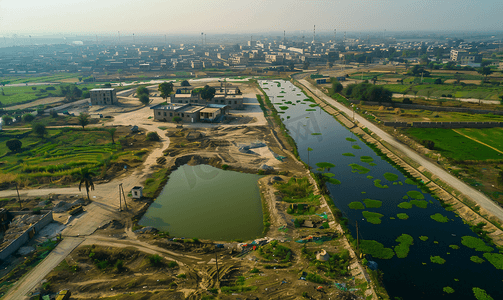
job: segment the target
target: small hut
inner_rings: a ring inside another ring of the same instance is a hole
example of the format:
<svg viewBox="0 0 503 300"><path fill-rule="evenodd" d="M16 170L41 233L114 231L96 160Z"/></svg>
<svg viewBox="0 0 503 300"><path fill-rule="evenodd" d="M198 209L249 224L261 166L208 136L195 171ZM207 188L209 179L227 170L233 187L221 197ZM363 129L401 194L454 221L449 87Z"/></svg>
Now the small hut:
<svg viewBox="0 0 503 300"><path fill-rule="evenodd" d="M136 187L133 187L131 191L132 197L134 199L141 199L142 197L142 193L143 187L139 186L134 186Z"/></svg>

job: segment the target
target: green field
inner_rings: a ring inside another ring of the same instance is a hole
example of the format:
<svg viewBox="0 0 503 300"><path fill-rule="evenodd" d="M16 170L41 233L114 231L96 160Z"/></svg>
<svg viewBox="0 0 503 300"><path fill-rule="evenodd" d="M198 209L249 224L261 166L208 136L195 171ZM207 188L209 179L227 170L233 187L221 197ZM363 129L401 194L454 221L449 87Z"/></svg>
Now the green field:
<svg viewBox="0 0 503 300"><path fill-rule="evenodd" d="M462 129L455 129L465 135L472 137L479 141L497 149L503 152L503 128L487 128L481 129L466 128Z"/></svg>
<svg viewBox="0 0 503 300"><path fill-rule="evenodd" d="M406 130L407 135L411 136L418 140L430 140L435 142L435 150L441 153L445 157L460 161L469 160L488 160L490 159L499 160L503 159L503 154L463 136L455 132L451 129L429 128L411 128ZM467 129L461 129L460 132L472 136L473 132L479 132L480 141L496 147L502 142L498 141L493 141L503 134L502 128L492 128L490 129L474 129L470 131ZM490 136L494 133L494 137Z"/></svg>
<svg viewBox="0 0 503 300"><path fill-rule="evenodd" d="M438 85L434 84L414 85L410 84L385 84L384 87L394 93L402 93L407 91L407 95L414 95L413 90L418 91L417 96L428 96L428 90L431 91L430 97L436 98L440 98L443 94L446 95L450 94L457 98L472 98L479 99L480 96L482 100L499 100L499 96L501 93L501 88L497 86L487 86L469 85L463 86L459 85L445 84Z"/></svg>
<svg viewBox="0 0 503 300"><path fill-rule="evenodd" d="M0 175L9 173L15 175L20 179L34 179L42 177L61 177L67 175L72 175L81 168L87 167L99 171L101 167L126 156L131 161L137 159L132 151L123 151L120 143L112 144L109 133L103 130L81 130L73 128L63 128L61 129L49 129L47 135L43 138L38 137L30 131L23 131L17 130L0 132ZM22 141L22 152L12 154L6 146L6 141L15 137Z"/></svg>
<svg viewBox="0 0 503 300"><path fill-rule="evenodd" d="M66 79L77 78L81 76L79 73L60 73L62 74L57 74L45 76L16 76L0 77L0 83L7 84L31 83L42 82L59 82Z"/></svg>
<svg viewBox="0 0 503 300"><path fill-rule="evenodd" d="M397 115L393 110L379 110L379 106L364 106L366 111L370 111L378 117L381 121L388 122L461 122L503 122L503 115L485 114L476 114L457 112L434 111L418 109L401 109L401 114Z"/></svg>

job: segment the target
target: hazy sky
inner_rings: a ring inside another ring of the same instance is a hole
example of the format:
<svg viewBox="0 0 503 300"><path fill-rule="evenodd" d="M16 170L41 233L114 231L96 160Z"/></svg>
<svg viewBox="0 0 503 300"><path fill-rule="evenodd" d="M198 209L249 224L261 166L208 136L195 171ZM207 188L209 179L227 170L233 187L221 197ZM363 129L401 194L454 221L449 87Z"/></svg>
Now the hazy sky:
<svg viewBox="0 0 503 300"><path fill-rule="evenodd" d="M503 0L457 0L453 1L433 0L343 0L339 1L319 0L150 0L0 0L0 35L17 34L36 34L47 33L86 34L113 33L119 31L124 34L155 33L169 34L192 33L253 33L286 30L290 32L305 30L311 32L314 24L318 31L332 31L336 27L338 32L349 31L388 31L433 30L503 30Z"/></svg>

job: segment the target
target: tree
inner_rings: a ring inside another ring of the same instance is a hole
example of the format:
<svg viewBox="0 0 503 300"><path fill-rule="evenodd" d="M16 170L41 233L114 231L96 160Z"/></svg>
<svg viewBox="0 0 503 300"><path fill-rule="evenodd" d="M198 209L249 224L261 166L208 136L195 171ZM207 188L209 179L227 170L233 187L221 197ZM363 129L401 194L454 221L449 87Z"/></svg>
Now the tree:
<svg viewBox="0 0 503 300"><path fill-rule="evenodd" d="M184 80L181 82L181 86L191 86L189 82L187 81L189 80Z"/></svg>
<svg viewBox="0 0 503 300"><path fill-rule="evenodd" d="M215 88L207 85L201 90L200 95L201 93L201 98L206 100L207 101L211 101L213 98L216 92Z"/></svg>
<svg viewBox="0 0 503 300"><path fill-rule="evenodd" d="M36 117L31 114L26 114L24 115L23 116L23 121L27 123L28 123L34 120L35 118Z"/></svg>
<svg viewBox="0 0 503 300"><path fill-rule="evenodd" d="M434 84L442 84L442 79L441 78L437 78L434 82Z"/></svg>
<svg viewBox="0 0 503 300"><path fill-rule="evenodd" d="M295 65L293 61L292 61L288 63L288 67L290 71L294 71L295 69Z"/></svg>
<svg viewBox="0 0 503 300"><path fill-rule="evenodd" d="M111 86L112 88L111 83L106 83L102 86L105 88L111 88Z"/></svg>
<svg viewBox="0 0 503 300"><path fill-rule="evenodd" d="M7 125L11 124L13 120L13 118L12 117L8 115L3 115L5 116L2 116L3 123Z"/></svg>
<svg viewBox="0 0 503 300"><path fill-rule="evenodd" d="M332 89L334 93L340 93L343 89L343 87L341 83L334 78L331 79L332 83Z"/></svg>
<svg viewBox="0 0 503 300"><path fill-rule="evenodd" d="M51 117L56 118L58 117L58 114L56 110L52 109L50 112Z"/></svg>
<svg viewBox="0 0 503 300"><path fill-rule="evenodd" d="M164 82L160 84L159 85L158 89L161 93L160 96L165 100L167 99L173 90L173 84L170 82Z"/></svg>
<svg viewBox="0 0 503 300"><path fill-rule="evenodd" d="M138 97L143 94L149 95L149 91L148 88L144 87L139 87L136 89L136 93Z"/></svg>
<svg viewBox="0 0 503 300"><path fill-rule="evenodd" d="M142 104L146 106L150 103L150 100L148 95L146 94L140 94L140 95L139 99Z"/></svg>
<svg viewBox="0 0 503 300"><path fill-rule="evenodd" d="M11 139L6 142L6 145L10 151L14 152L18 152L22 147L22 142L20 140L16 139Z"/></svg>
<svg viewBox="0 0 503 300"><path fill-rule="evenodd" d="M79 180L79 190L80 192L83 184L84 184L87 193L87 197L89 201L90 200L89 193L89 189L94 190L94 184L92 178L92 176L96 176L96 174L92 171L91 171L87 168L83 168L75 175L77 176L77 180Z"/></svg>
<svg viewBox="0 0 503 300"><path fill-rule="evenodd" d="M149 132L147 135L147 140L152 141L159 141L160 139L160 138L157 132Z"/></svg>
<svg viewBox="0 0 503 300"><path fill-rule="evenodd" d="M85 128L85 126L89 124L89 115L84 113L80 113L78 119L79 124L83 127L83 131Z"/></svg>
<svg viewBox="0 0 503 300"><path fill-rule="evenodd" d="M487 77L491 74L493 73L493 72L490 67L483 67L478 69L477 68L477 72L480 74L485 76L485 79L483 80L487 81Z"/></svg>
<svg viewBox="0 0 503 300"><path fill-rule="evenodd" d="M429 100L432 93L432 90L430 89L429 88L426 92L427 98L425 99Z"/></svg>
<svg viewBox="0 0 503 300"><path fill-rule="evenodd" d="M42 138L47 132L45 125L44 125L40 123L35 123L33 124L32 125L32 131L37 135Z"/></svg>
<svg viewBox="0 0 503 300"><path fill-rule="evenodd" d="M115 143L114 139L117 128L111 128L109 129L108 130L108 131L110 134L112 141L113 145Z"/></svg>
<svg viewBox="0 0 503 300"><path fill-rule="evenodd" d="M182 117L176 116L174 116L172 119L173 122L178 123L183 120L180 118Z"/></svg>
<svg viewBox="0 0 503 300"><path fill-rule="evenodd" d="M75 100L81 97L82 95L82 90L81 90L74 85L62 85L60 86L61 94L66 97L65 98L66 100L71 101Z"/></svg>

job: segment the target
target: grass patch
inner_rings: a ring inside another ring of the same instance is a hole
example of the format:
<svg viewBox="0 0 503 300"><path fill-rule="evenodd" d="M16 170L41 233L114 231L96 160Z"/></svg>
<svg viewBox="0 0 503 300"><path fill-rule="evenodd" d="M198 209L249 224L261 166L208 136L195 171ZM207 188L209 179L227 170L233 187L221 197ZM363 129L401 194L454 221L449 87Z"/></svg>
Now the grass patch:
<svg viewBox="0 0 503 300"><path fill-rule="evenodd" d="M494 249L491 247L486 245L486 244L482 239L470 236L463 236L462 239L461 243L465 246L474 249L475 251L486 252L492 252Z"/></svg>
<svg viewBox="0 0 503 300"><path fill-rule="evenodd" d="M405 213L398 213L397 216L399 219L405 220L409 218L409 216Z"/></svg>
<svg viewBox="0 0 503 300"><path fill-rule="evenodd" d="M445 223L449 221L449 219L448 218L444 216L439 213L434 214L429 217L436 221L438 222Z"/></svg>
<svg viewBox="0 0 503 300"><path fill-rule="evenodd" d="M423 241L427 241L428 239L428 237L426 236L420 236L419 239Z"/></svg>
<svg viewBox="0 0 503 300"><path fill-rule="evenodd" d="M411 203L407 202L403 202L399 204L398 203L398 207L404 209L411 209L413 207Z"/></svg>
<svg viewBox="0 0 503 300"><path fill-rule="evenodd" d="M360 202L352 202L348 204L349 208L352 209L357 209L355 210L361 209L365 209L364 205Z"/></svg>
<svg viewBox="0 0 503 300"><path fill-rule="evenodd" d="M329 170L331 168L335 167L335 165L331 163L325 162L319 162L315 164L317 165L316 166L322 169L326 169Z"/></svg>
<svg viewBox="0 0 503 300"><path fill-rule="evenodd" d="M443 264L447 261L439 256L430 256L430 261L433 263L439 264Z"/></svg>
<svg viewBox="0 0 503 300"><path fill-rule="evenodd" d="M322 135L322 133L311 133L311 135L316 136Z"/></svg>
<svg viewBox="0 0 503 300"><path fill-rule="evenodd" d="M471 256L470 259L473 262L480 264L484 262L485 262L485 260L477 256Z"/></svg>
<svg viewBox="0 0 503 300"><path fill-rule="evenodd" d="M150 178L146 180L144 185L143 192L143 196L152 198L156 196L164 186L168 178L168 170L166 169L160 169L152 174Z"/></svg>
<svg viewBox="0 0 503 300"><path fill-rule="evenodd" d="M394 251L390 248L385 248L384 245L376 241L372 240L362 240L360 243L360 247L363 253L371 255L374 257L381 259L390 259L395 255Z"/></svg>
<svg viewBox="0 0 503 300"><path fill-rule="evenodd" d="M394 250L398 258L406 258L408 255L410 248L411 245L413 245L413 237L407 234L403 234L397 238L395 242L399 242L399 245L395 246Z"/></svg>
<svg viewBox="0 0 503 300"><path fill-rule="evenodd" d="M454 293L455 291L454 289L448 286L446 287L444 287L443 290L445 293L450 294Z"/></svg>
<svg viewBox="0 0 503 300"><path fill-rule="evenodd" d="M360 174L366 174L371 171L370 170L370 169L364 167L353 163L348 165L352 168L352 172L354 173L356 172Z"/></svg>
<svg viewBox="0 0 503 300"><path fill-rule="evenodd" d="M385 179L389 181L395 181L399 179L398 175L391 173L388 172L384 174Z"/></svg>
<svg viewBox="0 0 503 300"><path fill-rule="evenodd" d="M278 107L282 110L286 110L290 107L286 106L280 106Z"/></svg>
<svg viewBox="0 0 503 300"><path fill-rule="evenodd" d="M279 244L278 241L274 241L264 246L260 247L259 246L258 252L261 257L266 260L269 261L277 260L282 263L286 263L291 261L293 253L292 252L290 248L284 246Z"/></svg>
<svg viewBox="0 0 503 300"><path fill-rule="evenodd" d="M306 109L306 111L316 111L316 109Z"/></svg>
<svg viewBox="0 0 503 300"><path fill-rule="evenodd" d="M374 224L379 224L381 223L381 219L379 218L383 217L383 215L378 213L366 211L363 211L362 213L363 217L365 217L368 222Z"/></svg>
<svg viewBox="0 0 503 300"><path fill-rule="evenodd" d="M356 156L352 153L344 153L341 155L350 157L354 157Z"/></svg>
<svg viewBox="0 0 503 300"><path fill-rule="evenodd" d="M363 202L364 202L366 207L369 208L380 208L382 205L382 201L370 199L364 199Z"/></svg>
<svg viewBox="0 0 503 300"><path fill-rule="evenodd" d="M484 253L483 255L496 269L503 270L503 254L499 253Z"/></svg>

